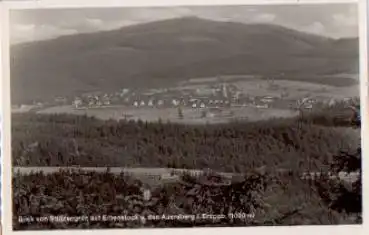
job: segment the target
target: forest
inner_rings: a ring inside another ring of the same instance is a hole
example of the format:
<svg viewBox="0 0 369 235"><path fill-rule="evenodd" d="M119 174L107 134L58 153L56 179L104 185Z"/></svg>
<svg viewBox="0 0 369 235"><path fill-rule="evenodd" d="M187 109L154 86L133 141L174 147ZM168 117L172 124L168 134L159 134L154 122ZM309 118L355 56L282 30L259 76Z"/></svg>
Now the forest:
<svg viewBox="0 0 369 235"><path fill-rule="evenodd" d="M18 230L72 229L125 228L135 228L146 227L151 228L170 227L219 226L254 226L277 225L315 225L358 224L362 223L362 197L361 178L352 184L347 184L338 180L330 180L326 175L322 175L319 181L304 181L294 175L276 176L267 171L261 172L255 171L251 174L235 181L227 182L216 174L206 174L196 179L185 174L180 181L153 186L144 185L141 181L122 174L118 175L108 172L90 172L61 170L48 176L42 173L33 173L26 175L14 174L13 179L13 229ZM361 152L357 151L353 154L343 154L335 156L329 167L334 173L340 170L353 171L361 171ZM84 217L84 221L72 222L56 222L52 219L57 216L78 217ZM136 220L126 220L120 221L105 219L100 215L119 216L138 216ZM169 216L193 215L195 219L163 219L163 215ZM203 218L203 214L210 215L224 215L216 219ZM148 189L152 192L148 199L143 192ZM157 215L160 219L149 219ZM39 218L43 218L40 223Z"/></svg>
<svg viewBox="0 0 369 235"><path fill-rule="evenodd" d="M304 120L290 119L277 119L255 122L238 122L216 125L188 125L159 122L153 123L140 121L116 120L103 121L92 117L67 115L68 114L42 115L30 114L13 114L12 121L12 158L14 166L72 166L95 167L163 167L200 169L209 168L213 170L227 172L243 172L256 167L267 166L290 169L317 170L324 170L334 155L342 151L349 151L357 148L359 143L357 134L349 128L348 118L337 117L319 113L312 117L307 116Z"/></svg>
<svg viewBox="0 0 369 235"><path fill-rule="evenodd" d="M86 116L22 114L12 116L13 166L128 166L207 168L214 170L211 174L194 178L186 174L177 182L148 185L138 179L127 175L110 173L108 167L106 172L91 172L64 170L50 174L38 173L24 174L13 172L13 229L18 230L118 228L161 227L226 226L303 225L362 224L361 142L355 141L342 130L360 128L360 122L347 116L328 115L322 112L299 119L277 119L252 123L235 122L230 124L197 126L158 122L154 123L109 120L105 121ZM165 219L153 220L149 217L164 215L187 215L220 214L224 218L185 220ZM352 183L330 178L328 173L337 175L340 171L361 173L359 179ZM249 172L243 178L229 181L217 175L214 171ZM138 215L140 219L125 221L105 221L97 218L102 214L113 216L126 215ZM302 180L297 173L309 169L323 172L318 180ZM83 222L51 222L52 216L86 217ZM289 174L278 175L270 169L289 168ZM262 172L255 170L260 166L269 166ZM144 193L148 188L152 195L146 199ZM35 221L42 216L43 223Z"/></svg>

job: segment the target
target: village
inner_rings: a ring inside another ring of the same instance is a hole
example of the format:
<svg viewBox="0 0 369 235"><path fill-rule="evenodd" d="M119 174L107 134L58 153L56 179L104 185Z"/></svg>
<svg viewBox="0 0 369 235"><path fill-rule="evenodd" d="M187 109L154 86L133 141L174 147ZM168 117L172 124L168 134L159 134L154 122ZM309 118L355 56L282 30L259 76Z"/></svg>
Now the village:
<svg viewBox="0 0 369 235"><path fill-rule="evenodd" d="M160 89L138 90L131 90L127 88L120 90L122 91L109 94L87 94L76 98L72 101L72 105L77 109L94 108L119 105L128 106L139 108L149 107L154 108L178 108L178 107L199 109L210 108L245 107L253 107L262 109L273 108L292 108L297 100L290 100L283 97L283 93L281 96L253 96L243 93L233 84L224 83L214 85L206 89ZM310 98L303 108L310 109L317 100ZM66 100L58 99L57 102L66 102Z"/></svg>
<svg viewBox="0 0 369 235"><path fill-rule="evenodd" d="M218 116L223 112L227 110L245 108L252 108L258 110L289 110L292 112L303 109L310 110L324 106L332 106L338 103L343 103L350 104L353 98L343 98L339 99L331 97L328 92L325 96L318 96L310 97L301 91L298 95L291 96L289 92L274 83L269 84L266 88L266 92L260 92L256 95L241 89L235 83L229 82L213 82L205 85L185 86L178 86L170 88L149 88L145 89L121 88L120 90L109 92L93 92L81 94L73 97L63 97L59 96L49 101L36 101L32 104L24 104L12 107L12 113L18 113L43 110L52 107L64 107L69 106L69 109L80 110L96 110L110 108L125 108L150 111L166 109L178 109L178 115L181 116L182 110L187 109L204 112L200 117L213 116ZM228 116L234 116L231 110Z"/></svg>

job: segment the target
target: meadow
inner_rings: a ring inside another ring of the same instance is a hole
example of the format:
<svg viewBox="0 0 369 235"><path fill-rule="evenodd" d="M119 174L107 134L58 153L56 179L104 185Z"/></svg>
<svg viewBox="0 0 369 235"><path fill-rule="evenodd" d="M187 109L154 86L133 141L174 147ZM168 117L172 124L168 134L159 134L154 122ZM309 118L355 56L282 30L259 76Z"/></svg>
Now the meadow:
<svg viewBox="0 0 369 235"><path fill-rule="evenodd" d="M242 119L250 121L265 120L272 118L292 117L297 115L297 112L293 110L273 108L264 109L260 109L252 107L238 107L224 108L221 114L217 114L214 116L209 116L203 117L203 111L209 112L208 109L181 108L183 116L181 119L178 114L178 108L159 108L161 109L146 107L141 107L137 108L135 107L119 106L83 109L76 109L70 105L66 105L64 106L56 106L37 111L38 114L62 114L85 115L104 120L114 119L117 120L125 119L138 121L139 120L150 122L157 122L158 120L167 121L175 123L187 124L226 123L238 119Z"/></svg>
<svg viewBox="0 0 369 235"><path fill-rule="evenodd" d="M300 78L280 78L272 76L270 77L239 75L237 76L223 76L222 79L216 78L206 78L200 79L198 78L179 83L178 86L173 87L172 89L192 89L194 90L208 87L215 84L224 82L232 84L241 90L242 93L252 96L273 96L280 97L282 93L286 95L284 99L299 99L306 96L323 98L326 99L344 99L344 98L356 96L359 88L357 81L353 78L351 79L337 75L335 76L324 76L324 75L313 77L308 77L304 79ZM344 82L344 78L349 81ZM341 85L341 79L343 83Z"/></svg>

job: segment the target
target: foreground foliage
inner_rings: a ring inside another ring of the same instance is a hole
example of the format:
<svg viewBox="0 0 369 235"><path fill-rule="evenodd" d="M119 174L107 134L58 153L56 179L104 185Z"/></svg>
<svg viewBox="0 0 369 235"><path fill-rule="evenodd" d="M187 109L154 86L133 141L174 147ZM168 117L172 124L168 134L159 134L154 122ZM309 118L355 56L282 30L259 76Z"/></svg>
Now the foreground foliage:
<svg viewBox="0 0 369 235"><path fill-rule="evenodd" d="M126 228L149 227L181 227L204 226L242 226L328 224L357 223L356 217L349 214L332 210L321 201L319 195L311 190L310 186L299 179L294 175L283 177L276 177L268 173L254 173L240 179L227 180L215 175L206 175L196 178L184 175L180 181L148 185L139 180L128 177L122 174L116 175L109 173L61 171L50 175L39 173L32 173L28 175L15 174L13 178L13 193L14 197L13 206L13 225L15 230L90 228ZM124 221L104 221L95 218L102 215L117 216L138 216L138 220ZM86 217L86 221L74 222L58 222L44 220L53 216ZM170 219L171 215L183 216L194 215L197 219ZM21 217L34 217L34 222L20 222ZM210 218L203 215L222 215L224 218ZM144 193L149 188L152 195L146 199ZM159 217L161 219L151 219L150 215ZM36 220L43 217L43 223ZM163 219L163 214L168 219Z"/></svg>
<svg viewBox="0 0 369 235"><path fill-rule="evenodd" d="M205 168L221 171L247 173L245 177L229 180L213 174L205 175L195 178L185 175L178 181L150 183L121 174L77 171L79 172L62 171L50 174L32 173L26 175L18 173L13 174L13 225L15 230L34 229L177 227L208 226L312 225L335 224L361 224L362 200L361 174L357 181L352 184L328 177L328 172L334 175L341 171L361 173L361 149L353 139L351 125L359 122L348 122L347 117L319 114L308 115L298 124L295 119L283 119L252 123L233 123L214 126L189 126L167 123L152 123L121 121L101 121L90 117L62 115L15 115L13 119L13 162L15 166L131 166ZM304 181L300 179L301 171L314 169L327 172L317 181ZM60 222L50 221L51 216L85 217L83 222ZM138 216L136 220L117 220L103 221L98 217L103 215L116 216L123 215ZM195 219L174 219L177 215L201 216ZM276 168L288 168L288 174L277 174ZM261 165L269 169L261 173L254 170ZM223 218L210 218L209 215L223 215ZM151 195L147 198L147 189Z"/></svg>

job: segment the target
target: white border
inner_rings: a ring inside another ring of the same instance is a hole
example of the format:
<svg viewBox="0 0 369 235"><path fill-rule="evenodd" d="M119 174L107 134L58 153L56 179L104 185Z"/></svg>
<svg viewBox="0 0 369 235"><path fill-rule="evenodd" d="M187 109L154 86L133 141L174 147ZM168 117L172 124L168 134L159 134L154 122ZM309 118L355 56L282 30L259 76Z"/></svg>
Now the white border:
<svg viewBox="0 0 369 235"><path fill-rule="evenodd" d="M365 200L369 195L367 183L369 179L365 169L366 162L364 157L369 149L367 138L363 138L368 131L367 119L368 121L368 91L367 87L368 83L367 73L368 69L367 56L367 2L363 0L254 0L142 0L47 0L43 1L31 0L24 0L10 1L11 0L0 3L0 33L0 38L2 54L0 60L2 64L0 76L1 80L0 87L2 90L2 105L0 108L3 112L2 123L2 178L2 214L1 218L3 226L3 234L9 235L14 234L29 235L50 234L103 234L108 233L112 235L125 233L129 235L142 233L149 234L171 234L175 233L179 235L198 234L221 234L225 233L240 234L248 233L257 234L285 234L290 232L294 234L304 235L321 234L345 234L368 234L369 230L366 222L369 218L367 211L369 203L365 203ZM305 4L332 3L358 3L360 26L360 65L362 121L363 119L362 130L363 170L363 214L364 224L352 226L339 225L331 226L305 226L263 227L233 228L202 228L180 229L115 229L83 230L34 231L12 232L11 168L10 150L10 127L11 120L10 115L11 111L10 102L9 51L9 40L8 36L9 28L9 9L59 8L100 8L134 6L173 6L228 5L255 5L278 4L297 4Z"/></svg>

